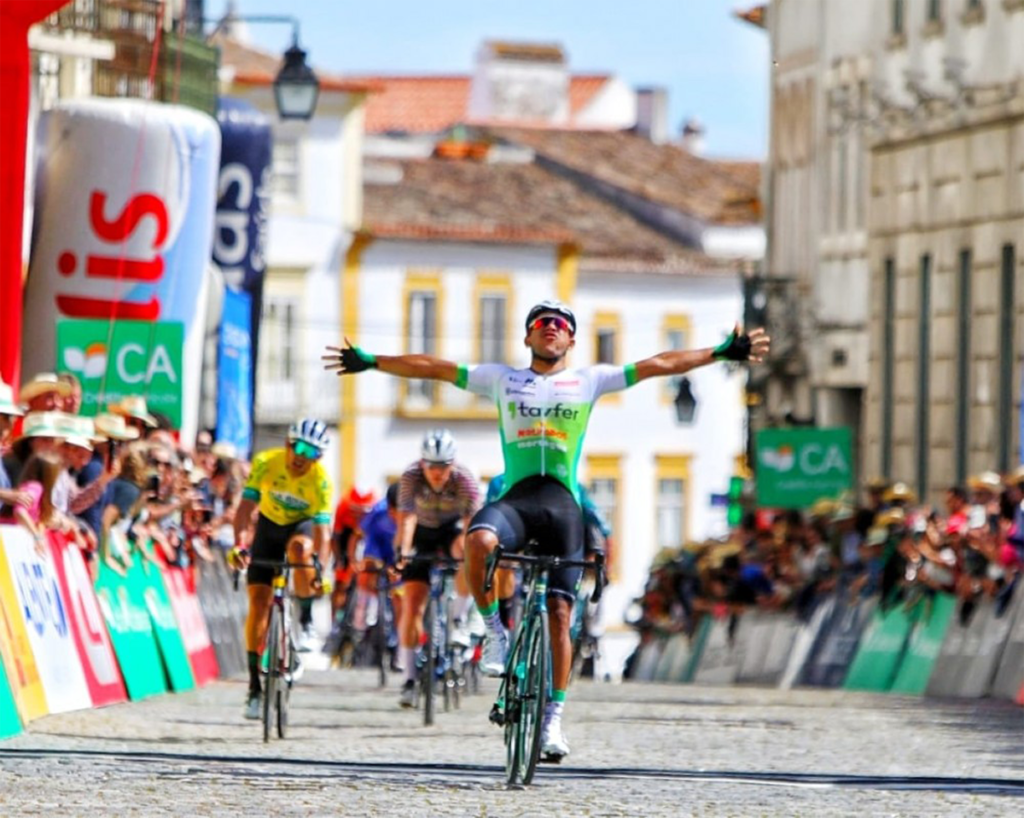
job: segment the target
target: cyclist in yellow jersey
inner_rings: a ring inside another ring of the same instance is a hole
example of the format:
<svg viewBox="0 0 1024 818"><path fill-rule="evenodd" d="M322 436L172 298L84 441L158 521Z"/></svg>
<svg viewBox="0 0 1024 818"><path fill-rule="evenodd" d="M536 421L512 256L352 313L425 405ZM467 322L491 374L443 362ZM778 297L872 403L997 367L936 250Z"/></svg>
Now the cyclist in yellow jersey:
<svg viewBox="0 0 1024 818"><path fill-rule="evenodd" d="M264 451L255 457L234 522L236 547L232 553L232 563L239 568L247 568L249 607L245 630L250 682L245 714L246 718L259 719L261 689L259 665L273 597L272 582L275 570L261 565L250 565L250 559L261 561L284 561L286 554L289 562L310 564L316 552L322 565L326 565L330 555L331 484L325 468L319 461L328 442L325 424L319 420L304 419L290 427L286 447ZM320 589L315 586L315 569L295 569L293 573L296 597L309 605ZM246 549L254 515L258 511L251 549Z"/></svg>

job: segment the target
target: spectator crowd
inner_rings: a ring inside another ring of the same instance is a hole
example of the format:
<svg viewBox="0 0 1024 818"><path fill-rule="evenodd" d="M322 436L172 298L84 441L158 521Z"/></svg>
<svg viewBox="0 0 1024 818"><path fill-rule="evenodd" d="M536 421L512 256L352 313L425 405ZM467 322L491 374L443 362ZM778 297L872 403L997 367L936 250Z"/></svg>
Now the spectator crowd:
<svg viewBox="0 0 1024 818"><path fill-rule="evenodd" d="M40 373L23 386L16 405L11 387L0 381L0 523L21 525L28 530L41 554L46 554L45 528L64 532L80 547L95 578L101 562L114 571L125 575L134 548L148 558L189 569L199 560L213 560L213 549L230 547L233 540L232 522L248 467L231 444L214 442L209 432L201 431L193 443L178 440L167 418L149 410L143 395L126 396L92 418L81 415L82 386L73 373Z"/></svg>
<svg viewBox="0 0 1024 818"><path fill-rule="evenodd" d="M875 595L883 606L910 603L924 593L948 592L957 598L960 621L968 621L978 602L987 596L1003 607L1009 602L1024 566L1024 465L1006 475L984 472L946 490L941 510L921 503L906 483L877 479L868 483L864 502L857 504L847 497L819 501L809 511L749 512L724 540L694 543L677 550L661 552L655 560L642 596L637 600L630 620L643 634L691 632L704 613L735 614L749 608L795 611L805 621L826 593L843 593L852 601Z"/></svg>

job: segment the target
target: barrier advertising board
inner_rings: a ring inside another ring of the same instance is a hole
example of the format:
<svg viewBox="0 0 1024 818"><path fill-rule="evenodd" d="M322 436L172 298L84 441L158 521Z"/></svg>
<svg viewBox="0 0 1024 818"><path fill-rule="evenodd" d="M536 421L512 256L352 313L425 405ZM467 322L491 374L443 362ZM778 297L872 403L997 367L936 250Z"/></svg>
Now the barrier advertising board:
<svg viewBox="0 0 1024 818"><path fill-rule="evenodd" d="M49 536L51 552L61 593L64 598L72 635L93 705L100 706L127 700L127 693L89 573L80 549L60 534L51 531Z"/></svg>
<svg viewBox="0 0 1024 818"><path fill-rule="evenodd" d="M5 559L0 558L0 651L7 674L7 678L19 713L23 722L28 722L47 713L47 705L42 682L29 639L15 589L13 578ZM5 540L17 529L10 526L0 526L0 552L5 551Z"/></svg>
<svg viewBox="0 0 1024 818"><path fill-rule="evenodd" d="M160 568L148 558L137 557L128 574L128 586L133 598L148 611L156 640L170 683L171 689L177 692L193 689L195 684L188 656L164 585Z"/></svg>
<svg viewBox="0 0 1024 818"><path fill-rule="evenodd" d="M114 571L101 561L99 575L96 583L97 600L106 622L113 646L119 662L130 698L136 700L167 692L164 670L149 615L143 602L135 600L129 590L127 578Z"/></svg>
<svg viewBox="0 0 1024 818"><path fill-rule="evenodd" d="M877 610L865 630L843 686L847 690L889 691L904 653L912 624L912 619L902 604L897 604L887 610Z"/></svg>
<svg viewBox="0 0 1024 818"><path fill-rule="evenodd" d="M189 588L185 573L180 567L167 567L162 570L163 578L169 600L179 627L179 631L192 669L196 685L201 686L217 678L219 671L217 660L204 617L195 593Z"/></svg>
<svg viewBox="0 0 1024 818"><path fill-rule="evenodd" d="M92 703L51 558L49 553L42 555L36 551L33 538L26 529L16 526L5 529L3 540L3 554L23 616L28 637L43 686L48 712L56 713L91 707Z"/></svg>
<svg viewBox="0 0 1024 818"><path fill-rule="evenodd" d="M2 662L0 662L0 739L19 734L22 728L11 689L7 679L7 675Z"/></svg>
<svg viewBox="0 0 1024 818"><path fill-rule="evenodd" d="M912 614L915 620L904 655L891 688L893 693L924 694L938 657L956 605L954 596L940 592L932 597L926 597L918 602Z"/></svg>

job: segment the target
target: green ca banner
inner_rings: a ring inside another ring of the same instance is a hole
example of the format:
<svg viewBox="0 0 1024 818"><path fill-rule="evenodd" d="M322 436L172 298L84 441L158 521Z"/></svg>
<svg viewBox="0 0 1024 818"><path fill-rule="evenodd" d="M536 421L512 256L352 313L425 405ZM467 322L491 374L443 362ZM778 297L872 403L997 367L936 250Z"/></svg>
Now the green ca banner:
<svg viewBox="0 0 1024 818"><path fill-rule="evenodd" d="M57 369L74 372L84 384L82 414L92 416L128 395L145 396L149 410L165 414L176 428L180 428L182 411L182 367L184 328L181 322L114 321L86 320L62 320L57 323Z"/></svg>
<svg viewBox="0 0 1024 818"><path fill-rule="evenodd" d="M830 428L766 429L758 432L756 440L757 459L756 494L758 506L777 508L806 508L823 498L834 498L853 486L853 466L850 428L846 427Z"/></svg>
<svg viewBox="0 0 1024 818"><path fill-rule="evenodd" d="M149 612L156 641L163 659L172 690L178 692L194 689L195 683L192 670L160 569L153 561L136 556L134 564L128 573L129 584L134 598L142 603Z"/></svg>

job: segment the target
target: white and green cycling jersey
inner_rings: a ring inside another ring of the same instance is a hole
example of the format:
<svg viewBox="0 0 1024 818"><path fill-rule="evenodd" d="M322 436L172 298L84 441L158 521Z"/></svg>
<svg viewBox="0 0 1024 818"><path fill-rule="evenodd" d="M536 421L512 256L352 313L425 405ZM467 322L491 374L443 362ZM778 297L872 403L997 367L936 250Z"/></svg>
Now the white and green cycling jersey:
<svg viewBox="0 0 1024 818"><path fill-rule="evenodd" d="M584 438L592 407L600 395L625 389L637 382L635 365L618 366L605 364L541 375L530 369L516 369L503 364L481 364L477 365L459 365L456 386L491 398L497 406L505 467L505 484L502 494L525 478L537 475L551 476L567 487L579 504L580 499L577 472Z"/></svg>

